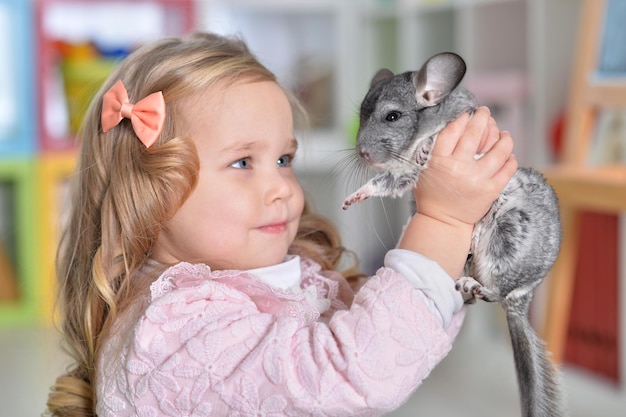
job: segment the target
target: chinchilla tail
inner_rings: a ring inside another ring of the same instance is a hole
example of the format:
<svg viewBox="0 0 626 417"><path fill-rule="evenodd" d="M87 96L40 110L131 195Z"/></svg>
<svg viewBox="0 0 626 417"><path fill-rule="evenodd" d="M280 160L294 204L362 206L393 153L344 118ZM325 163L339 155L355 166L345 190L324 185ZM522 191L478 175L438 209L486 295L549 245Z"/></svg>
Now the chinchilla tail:
<svg viewBox="0 0 626 417"><path fill-rule="evenodd" d="M528 312L532 294L528 293L515 299L507 299L503 303L506 313L513 351L523 417L561 417L565 415L560 387L560 373L550 359L543 340L538 337L530 325L528 318Z"/></svg>

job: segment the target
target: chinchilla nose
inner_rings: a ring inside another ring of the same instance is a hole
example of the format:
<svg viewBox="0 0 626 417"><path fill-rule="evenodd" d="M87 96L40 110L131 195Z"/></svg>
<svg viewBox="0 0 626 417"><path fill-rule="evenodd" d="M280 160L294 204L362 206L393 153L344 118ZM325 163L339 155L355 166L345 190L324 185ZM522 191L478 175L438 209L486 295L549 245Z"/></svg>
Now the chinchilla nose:
<svg viewBox="0 0 626 417"><path fill-rule="evenodd" d="M359 156L367 162L371 162L371 156L370 152L362 147L359 146L357 149L357 152Z"/></svg>

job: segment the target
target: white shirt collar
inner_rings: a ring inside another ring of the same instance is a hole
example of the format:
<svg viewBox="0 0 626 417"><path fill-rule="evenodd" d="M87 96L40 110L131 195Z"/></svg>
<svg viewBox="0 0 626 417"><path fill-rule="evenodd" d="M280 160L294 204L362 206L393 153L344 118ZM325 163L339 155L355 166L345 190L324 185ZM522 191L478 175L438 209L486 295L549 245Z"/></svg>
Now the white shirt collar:
<svg viewBox="0 0 626 417"><path fill-rule="evenodd" d="M259 280L271 286L282 289L286 289L295 286L299 286L301 279L301 274L300 257L296 255L288 255L285 261L279 264L248 270L247 272L255 276Z"/></svg>

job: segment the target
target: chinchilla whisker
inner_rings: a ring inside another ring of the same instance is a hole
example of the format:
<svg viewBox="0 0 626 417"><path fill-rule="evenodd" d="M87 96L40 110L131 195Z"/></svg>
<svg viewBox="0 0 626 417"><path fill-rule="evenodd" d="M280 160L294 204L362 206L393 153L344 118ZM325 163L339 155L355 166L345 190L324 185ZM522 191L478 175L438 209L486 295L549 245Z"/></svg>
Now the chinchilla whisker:
<svg viewBox="0 0 626 417"><path fill-rule="evenodd" d="M350 172L356 165L357 167L359 163L357 154L352 150L340 150L335 156L337 160L332 169L331 172L335 175L342 177L345 175L345 172Z"/></svg>
<svg viewBox="0 0 626 417"><path fill-rule="evenodd" d="M350 173L356 163L356 156L351 148L343 150L333 151L333 153L328 155L329 160L333 161L333 167L324 175L322 183L324 184L342 182L346 172Z"/></svg>
<svg viewBox="0 0 626 417"><path fill-rule="evenodd" d="M413 159L409 156L405 155L398 151L392 150L390 151L389 152L389 158L394 160L397 161L404 162L402 163L414 164L414 163Z"/></svg>
<svg viewBox="0 0 626 417"><path fill-rule="evenodd" d="M390 221L386 206L385 201L382 197L379 197L379 198L383 211L390 236L392 237L392 241L396 241L395 235ZM386 246L384 250L388 250Z"/></svg>
<svg viewBox="0 0 626 417"><path fill-rule="evenodd" d="M333 170L338 177L341 178L347 191L358 188L359 184L365 182L371 175L370 170L358 157L355 152L350 155L346 156L340 160Z"/></svg>
<svg viewBox="0 0 626 417"><path fill-rule="evenodd" d="M378 241L384 249L385 250L389 250L386 245L384 241L376 229L375 224L375 222L371 221L373 220L368 218L367 223L368 227L370 230L375 236Z"/></svg>

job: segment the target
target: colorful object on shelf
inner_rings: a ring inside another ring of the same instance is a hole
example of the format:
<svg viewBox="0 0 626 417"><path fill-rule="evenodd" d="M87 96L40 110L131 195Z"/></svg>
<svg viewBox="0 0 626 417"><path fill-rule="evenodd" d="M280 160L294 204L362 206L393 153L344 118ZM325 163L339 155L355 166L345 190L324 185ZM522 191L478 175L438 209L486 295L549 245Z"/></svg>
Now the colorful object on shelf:
<svg viewBox="0 0 626 417"><path fill-rule="evenodd" d="M10 160L0 160L0 182L7 185L7 189L10 194L7 198L11 207L8 211L10 218L6 219L12 227L10 242L4 241L4 252L13 266L14 278L12 283L15 287L17 298L13 300L0 300L0 326L32 322L36 317L39 294L39 290L36 280L36 270L38 262L37 228L33 221L36 204L34 200L34 165L32 160L11 158Z"/></svg>
<svg viewBox="0 0 626 417"><path fill-rule="evenodd" d="M78 132L83 120L86 111L94 95L114 68L118 61L101 55L96 47L91 44L72 44L57 42L57 48L63 58L60 65L69 116L70 131L73 135Z"/></svg>
<svg viewBox="0 0 626 417"><path fill-rule="evenodd" d="M0 301L15 301L18 297L18 289L17 278L11 258L4 243L0 240Z"/></svg>

